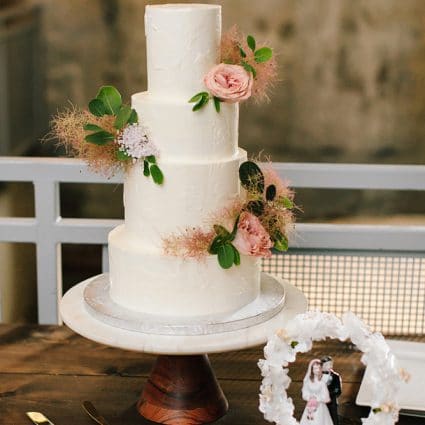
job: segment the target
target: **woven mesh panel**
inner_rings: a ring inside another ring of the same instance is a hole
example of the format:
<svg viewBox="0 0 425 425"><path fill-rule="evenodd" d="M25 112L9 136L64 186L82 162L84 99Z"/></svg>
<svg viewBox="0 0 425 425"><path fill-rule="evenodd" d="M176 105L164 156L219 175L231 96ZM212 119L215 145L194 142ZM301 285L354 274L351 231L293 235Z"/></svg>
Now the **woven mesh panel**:
<svg viewBox="0 0 425 425"><path fill-rule="evenodd" d="M283 255L275 255L263 261L263 270L284 278L302 290L308 298L310 308L317 308L340 315L349 309L357 314L375 329L388 335L393 334L407 335L418 334L425 334L425 257L364 255L351 255L336 253L319 254L313 253L290 253Z"/></svg>

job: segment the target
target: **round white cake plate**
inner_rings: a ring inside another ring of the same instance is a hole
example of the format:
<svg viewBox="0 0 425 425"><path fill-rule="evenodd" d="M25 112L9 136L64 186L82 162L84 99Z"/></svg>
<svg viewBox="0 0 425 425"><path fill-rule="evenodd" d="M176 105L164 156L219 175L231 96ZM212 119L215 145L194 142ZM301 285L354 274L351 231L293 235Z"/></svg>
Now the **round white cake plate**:
<svg viewBox="0 0 425 425"><path fill-rule="evenodd" d="M202 335L162 335L129 330L124 329L107 324L89 313L84 300L84 289L96 276L76 285L67 292L62 299L60 306L60 312L64 323L77 333L87 338L103 344L128 350L155 354L178 355L194 355L208 353L217 353L242 349L253 347L265 343L270 335L279 328L283 327L285 323L296 315L307 310L307 300L303 293L292 285L279 279L285 290L285 303L283 309L269 320L243 329Z"/></svg>
<svg viewBox="0 0 425 425"><path fill-rule="evenodd" d="M137 410L140 415L153 422L171 425L189 424L198 425L214 422L228 411L228 403L210 365L207 353L217 353L248 348L265 343L268 337L296 315L307 310L307 301L303 293L292 285L278 278L278 282L284 287L285 302L282 310L269 319L245 328L217 333L211 333L195 335L170 335L146 333L121 328L106 323L97 316L90 312L84 297L85 288L98 277L95 276L71 288L64 296L60 305L60 311L64 322L74 331L87 338L103 344L132 351L158 354L154 367L137 404Z"/></svg>

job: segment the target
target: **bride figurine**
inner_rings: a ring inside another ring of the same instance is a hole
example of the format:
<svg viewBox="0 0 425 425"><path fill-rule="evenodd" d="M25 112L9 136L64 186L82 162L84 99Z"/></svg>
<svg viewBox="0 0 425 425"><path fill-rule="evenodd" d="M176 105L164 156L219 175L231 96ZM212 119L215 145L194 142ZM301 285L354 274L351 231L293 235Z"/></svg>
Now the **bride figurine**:
<svg viewBox="0 0 425 425"><path fill-rule="evenodd" d="M300 422L300 425L333 425L333 423L326 403L330 402L330 397L326 381L322 373L322 367L320 359L313 359L309 364L307 373L303 381L302 396L307 403Z"/></svg>

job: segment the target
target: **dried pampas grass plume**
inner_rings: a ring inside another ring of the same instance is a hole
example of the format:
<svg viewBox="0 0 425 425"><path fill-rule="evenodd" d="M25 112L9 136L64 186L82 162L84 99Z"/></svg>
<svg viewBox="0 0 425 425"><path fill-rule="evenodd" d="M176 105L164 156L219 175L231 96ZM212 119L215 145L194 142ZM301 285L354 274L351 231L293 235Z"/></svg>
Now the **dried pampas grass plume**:
<svg viewBox="0 0 425 425"><path fill-rule="evenodd" d="M86 142L85 137L87 133L84 129L84 125L89 123L97 125L115 135L116 131L113 124L116 117L109 115L105 115L101 117L96 117L86 110L82 110L75 107L71 107L53 117L51 124L51 131L43 141L53 140L57 146L63 146L68 156L70 156L84 159L92 170L109 177L127 166L125 162L116 160L116 152L118 147L115 141L101 146Z"/></svg>
<svg viewBox="0 0 425 425"><path fill-rule="evenodd" d="M258 102L269 101L269 93L278 80L278 69L275 51L271 59L262 63L257 63L254 57L254 53L247 44L246 36L240 32L235 24L227 32L223 34L221 44L221 62L242 65L242 60L251 65L256 71L256 75L253 86L252 93L253 98ZM265 43L257 43L256 50L265 47ZM240 48L246 53L246 58L241 57Z"/></svg>
<svg viewBox="0 0 425 425"><path fill-rule="evenodd" d="M221 62L227 62L235 64L239 63L241 59L239 48L240 42L241 44L242 35L239 31L237 26L233 25L231 28L222 35L221 44Z"/></svg>
<svg viewBox="0 0 425 425"><path fill-rule="evenodd" d="M189 228L178 234L172 234L165 238L163 238L163 250L166 255L178 257L186 259L193 258L199 260L205 259L209 254L208 250L215 236L214 231L206 231L199 227L192 227L194 228Z"/></svg>
<svg viewBox="0 0 425 425"><path fill-rule="evenodd" d="M231 231L236 220L240 213L243 209L246 203L246 197L240 196L229 202L226 206L215 212L210 214L206 221L207 224L212 227L216 224L222 225L224 227L229 231Z"/></svg>

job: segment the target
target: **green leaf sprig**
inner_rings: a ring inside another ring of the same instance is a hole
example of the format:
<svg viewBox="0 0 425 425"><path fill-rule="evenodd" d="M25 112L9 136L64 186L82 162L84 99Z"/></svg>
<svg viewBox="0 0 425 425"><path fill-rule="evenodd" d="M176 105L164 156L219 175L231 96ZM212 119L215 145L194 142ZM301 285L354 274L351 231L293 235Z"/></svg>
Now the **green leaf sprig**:
<svg viewBox="0 0 425 425"><path fill-rule="evenodd" d="M88 123L84 125L84 130L91 132L84 137L88 143L92 143L99 146L103 146L117 141L117 139L126 126L138 123L138 115L136 110L127 105L122 103L122 97L118 90L112 86L102 86L99 90L95 98L89 102L88 107L91 114L97 117L102 117L106 115L114 116L115 118L113 126L115 131L111 132L96 124ZM143 171L145 176L152 176L153 181L157 184L161 185L164 180L164 176L161 170L157 164L155 156L151 155L143 160ZM116 160L125 162L133 159L127 153L117 148L116 153Z"/></svg>
<svg viewBox="0 0 425 425"><path fill-rule="evenodd" d="M278 251L288 251L288 238L281 232L276 224L278 220L274 215L267 217L266 208L270 207L274 210L290 209L294 208L294 204L292 200L283 196L277 196L277 190L276 185L272 184L266 185L265 177L260 167L254 161L244 161L239 168L239 178L242 186L248 193L248 200L240 212L246 211L260 218L270 236L273 243L273 248ZM237 233L240 213L235 222L231 232L221 225L214 225L215 236L209 247L208 251L210 254L217 255L219 265L224 269L228 269L234 265L239 265L241 260L239 252L232 242L235 238Z"/></svg>
<svg viewBox="0 0 425 425"><path fill-rule="evenodd" d="M152 176L153 181L157 184L160 185L163 183L164 179L163 173L157 165L155 156L151 155L146 157L143 162L143 174L147 177Z"/></svg>
<svg viewBox="0 0 425 425"><path fill-rule="evenodd" d="M102 86L98 92L96 97L89 102L88 108L92 115L98 117L102 117L105 115L115 116L114 127L117 130L112 133L109 131L102 128L96 124L89 123L84 126L84 130L93 132L85 137L86 141L100 146L105 145L116 140L120 131L127 125L137 123L138 121L137 112L128 105L123 105L121 95L115 87L111 86ZM122 154L117 154L118 160L125 160L129 159L128 155L126 158Z"/></svg>
<svg viewBox="0 0 425 425"><path fill-rule="evenodd" d="M216 235L211 244L209 248L209 254L217 255L218 263L223 269L227 269L235 265L237 266L240 265L240 253L232 243L236 235L239 219L239 215L234 224L232 232L230 232L222 226L218 225L214 225L214 230Z"/></svg>
<svg viewBox="0 0 425 425"><path fill-rule="evenodd" d="M256 63L263 63L269 61L273 56L273 52L271 48L267 47L263 47L256 49L257 44L255 39L252 35L248 35L246 41L249 48L253 54L253 58ZM252 73L253 77L256 78L257 72L254 66L247 62L246 58L248 57L247 53L243 50L241 46L239 46L240 56L241 54L241 60L240 64L243 66L246 71Z"/></svg>
<svg viewBox="0 0 425 425"><path fill-rule="evenodd" d="M276 186L271 184L266 187L264 175L259 166L254 161L244 161L239 168L239 177L242 187L244 187L250 195L251 200L246 204L245 209L258 217L262 216L265 210L267 202L272 203L278 206L288 209L294 208L294 204L292 200L286 197L281 196L276 198L277 193ZM271 238L274 244L274 248L278 251L288 251L288 238L278 230L274 230L270 235Z"/></svg>
<svg viewBox="0 0 425 425"><path fill-rule="evenodd" d="M214 103L214 106L217 112L220 112L220 104L222 100L215 96L210 95L209 93L204 91L197 94L192 97L188 102L191 103L195 103L195 104L192 109L193 111L197 111L201 109L212 99Z"/></svg>

